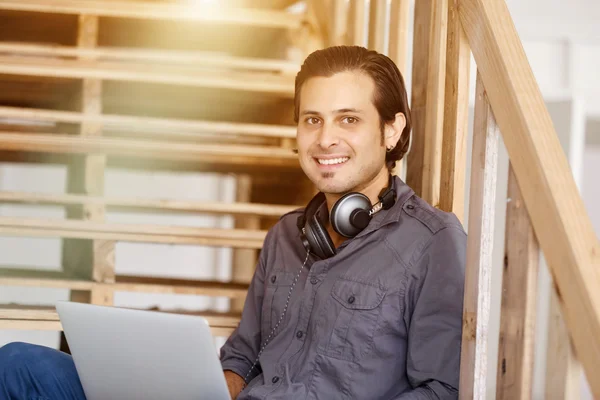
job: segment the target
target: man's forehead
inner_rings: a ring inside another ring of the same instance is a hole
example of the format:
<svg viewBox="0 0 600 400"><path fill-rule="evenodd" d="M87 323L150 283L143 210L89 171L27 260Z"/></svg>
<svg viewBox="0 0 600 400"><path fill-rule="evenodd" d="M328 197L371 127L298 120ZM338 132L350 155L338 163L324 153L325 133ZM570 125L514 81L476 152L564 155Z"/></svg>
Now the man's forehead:
<svg viewBox="0 0 600 400"><path fill-rule="evenodd" d="M372 101L372 93L374 85L371 79L366 75L356 72L342 72L329 77L315 77L311 78L305 82L301 90L300 103L300 112L308 109L331 113L343 110L348 111L352 109L362 111L366 111L373 106Z"/></svg>

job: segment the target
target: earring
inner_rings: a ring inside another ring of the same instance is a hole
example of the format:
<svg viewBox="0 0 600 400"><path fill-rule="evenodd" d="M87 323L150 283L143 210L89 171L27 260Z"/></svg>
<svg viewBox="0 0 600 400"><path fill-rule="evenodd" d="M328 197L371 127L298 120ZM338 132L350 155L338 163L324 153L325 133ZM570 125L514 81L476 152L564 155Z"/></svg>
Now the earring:
<svg viewBox="0 0 600 400"><path fill-rule="evenodd" d="M388 153L392 151L395 147L396 146L392 146L387 148L386 149L386 150Z"/></svg>

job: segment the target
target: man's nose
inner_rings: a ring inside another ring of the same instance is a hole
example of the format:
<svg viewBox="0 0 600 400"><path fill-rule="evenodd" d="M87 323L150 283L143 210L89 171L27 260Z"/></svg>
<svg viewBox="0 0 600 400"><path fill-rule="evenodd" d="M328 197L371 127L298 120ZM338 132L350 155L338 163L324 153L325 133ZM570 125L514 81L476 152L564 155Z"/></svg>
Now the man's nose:
<svg viewBox="0 0 600 400"><path fill-rule="evenodd" d="M318 142L320 146L325 149L329 148L338 144L339 142L339 137L336 131L335 127L328 123L324 123L321 128L319 133Z"/></svg>

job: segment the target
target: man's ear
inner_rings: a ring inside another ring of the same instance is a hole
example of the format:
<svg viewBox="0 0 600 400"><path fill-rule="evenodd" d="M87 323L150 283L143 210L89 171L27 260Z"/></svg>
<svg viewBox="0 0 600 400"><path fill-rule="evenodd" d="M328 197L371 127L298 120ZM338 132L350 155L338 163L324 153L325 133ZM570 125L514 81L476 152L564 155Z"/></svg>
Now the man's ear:
<svg viewBox="0 0 600 400"><path fill-rule="evenodd" d="M402 112L397 113L393 122L386 124L385 129L385 133L384 137L386 149L390 150L394 148L398 142L404 129L406 126L406 117Z"/></svg>

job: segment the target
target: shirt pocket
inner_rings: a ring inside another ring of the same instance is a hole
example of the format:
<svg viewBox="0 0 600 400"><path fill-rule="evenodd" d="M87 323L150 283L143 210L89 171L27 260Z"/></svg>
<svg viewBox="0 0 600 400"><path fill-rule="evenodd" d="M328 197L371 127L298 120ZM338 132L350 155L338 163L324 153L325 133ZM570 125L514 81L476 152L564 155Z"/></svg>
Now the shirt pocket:
<svg viewBox="0 0 600 400"><path fill-rule="evenodd" d="M333 285L322 325L327 327L325 341L317 347L317 351L322 355L348 361L358 362L371 346L371 344L381 311L381 304L386 292L383 288L376 284L355 281L345 278L339 278Z"/></svg>
<svg viewBox="0 0 600 400"><path fill-rule="evenodd" d="M286 272L282 270L273 270L267 277L264 300L263 300L261 329L262 329L263 340L266 339L279 320L284 309L295 275L290 272ZM290 311L288 307L285 318L288 319ZM279 328L285 323L281 321Z"/></svg>

